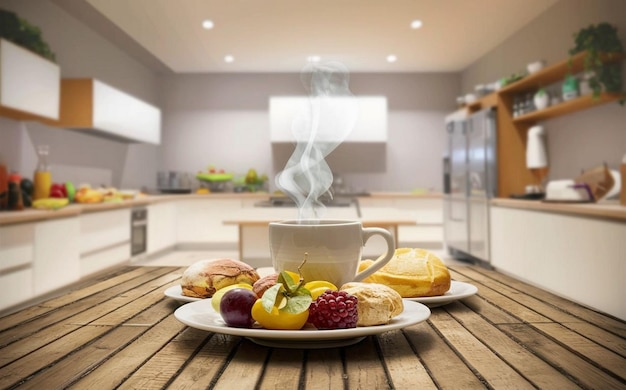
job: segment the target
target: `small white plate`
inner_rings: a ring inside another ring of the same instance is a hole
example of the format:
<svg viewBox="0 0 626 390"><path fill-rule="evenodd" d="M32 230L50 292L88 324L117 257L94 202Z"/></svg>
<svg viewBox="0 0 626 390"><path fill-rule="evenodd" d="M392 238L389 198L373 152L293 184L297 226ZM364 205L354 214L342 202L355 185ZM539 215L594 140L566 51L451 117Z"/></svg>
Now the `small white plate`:
<svg viewBox="0 0 626 390"><path fill-rule="evenodd" d="M424 304L430 308L432 308L444 305L460 299L466 298L477 293L478 289L477 287L471 284L452 280L450 289L445 294L440 296L408 298L403 298L406 300L417 302Z"/></svg>
<svg viewBox="0 0 626 390"><path fill-rule="evenodd" d="M312 327L299 330L269 330L261 328L242 328L230 327L225 324L220 314L214 311L209 298L200 301L187 304L180 307L174 313L176 318L184 324L197 329L219 333L245 337L258 344L271 347L290 348L325 348L345 346L354 344L362 340L367 336L407 327L427 320L431 313L428 307L416 302L404 301L404 311L399 315L393 318L389 324L376 326L360 327L348 329L318 330Z"/></svg>
<svg viewBox="0 0 626 390"><path fill-rule="evenodd" d="M176 300L180 302L186 302L184 303L199 301L203 300L202 298L198 298L186 296L182 294L182 289L180 285L175 285L168 288L164 291L164 295L168 297Z"/></svg>

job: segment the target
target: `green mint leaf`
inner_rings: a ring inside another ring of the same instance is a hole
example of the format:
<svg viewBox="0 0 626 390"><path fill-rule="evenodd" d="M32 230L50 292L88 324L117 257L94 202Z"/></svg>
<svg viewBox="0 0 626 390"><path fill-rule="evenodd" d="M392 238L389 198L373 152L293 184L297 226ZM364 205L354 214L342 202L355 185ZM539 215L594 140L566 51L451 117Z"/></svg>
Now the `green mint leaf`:
<svg viewBox="0 0 626 390"><path fill-rule="evenodd" d="M291 314L298 314L303 312L309 309L312 299L310 295L297 295L289 298L285 307L280 310L287 312Z"/></svg>
<svg viewBox="0 0 626 390"><path fill-rule="evenodd" d="M274 306L275 306L278 295L280 291L283 286L281 283L276 283L275 285L267 289L264 293L262 297L262 305L265 310L269 313L271 313Z"/></svg>

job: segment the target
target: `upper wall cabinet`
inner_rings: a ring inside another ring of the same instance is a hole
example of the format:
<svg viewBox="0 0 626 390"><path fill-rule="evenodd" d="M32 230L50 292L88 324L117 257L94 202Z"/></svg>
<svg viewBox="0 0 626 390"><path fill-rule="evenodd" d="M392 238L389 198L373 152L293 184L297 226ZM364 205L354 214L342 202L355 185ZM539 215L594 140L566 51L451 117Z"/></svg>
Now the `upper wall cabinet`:
<svg viewBox="0 0 626 390"><path fill-rule="evenodd" d="M299 140L308 140L312 134L311 129L316 129L315 140L321 142L344 142L385 143L387 139L387 101L385 96L331 97L312 98L301 96L285 96L283 97L271 97L269 104L271 141L275 143L296 142L296 135Z"/></svg>
<svg viewBox="0 0 626 390"><path fill-rule="evenodd" d="M54 63L24 48L4 39L0 39L0 115L17 120L50 119L59 119L60 67Z"/></svg>
<svg viewBox="0 0 626 390"><path fill-rule="evenodd" d="M55 126L92 132L97 135L127 142L160 144L161 134L161 113L160 109L95 79L62 79L61 84L61 108L59 121L51 123Z"/></svg>

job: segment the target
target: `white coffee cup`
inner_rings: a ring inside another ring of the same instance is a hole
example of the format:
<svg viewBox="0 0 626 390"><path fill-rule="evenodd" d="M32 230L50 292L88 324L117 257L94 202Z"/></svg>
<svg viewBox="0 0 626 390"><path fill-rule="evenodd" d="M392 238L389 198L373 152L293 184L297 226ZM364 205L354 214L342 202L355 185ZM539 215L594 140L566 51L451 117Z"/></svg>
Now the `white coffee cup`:
<svg viewBox="0 0 626 390"><path fill-rule="evenodd" d="M339 288L345 283L353 281L360 281L373 273L389 262L395 252L395 244L392 234L383 228L373 227L364 228L360 221L336 220L327 220L305 221L290 220L269 223L269 236L271 256L274 269L278 272L287 270L297 272L306 256L306 263L299 269L305 281L322 280L330 281ZM378 258L373 265L363 271L357 273L363 247L369 238L375 235L379 235L384 239L387 245L387 251Z"/></svg>

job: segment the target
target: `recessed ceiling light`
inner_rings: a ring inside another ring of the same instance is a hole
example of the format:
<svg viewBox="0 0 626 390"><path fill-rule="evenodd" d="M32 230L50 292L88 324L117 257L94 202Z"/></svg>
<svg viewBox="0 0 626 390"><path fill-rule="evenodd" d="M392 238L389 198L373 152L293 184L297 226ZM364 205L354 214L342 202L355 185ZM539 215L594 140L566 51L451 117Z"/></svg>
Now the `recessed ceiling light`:
<svg viewBox="0 0 626 390"><path fill-rule="evenodd" d="M214 26L214 22L211 20L207 19L202 22L202 27L205 29L212 29Z"/></svg>
<svg viewBox="0 0 626 390"><path fill-rule="evenodd" d="M312 55L307 57L307 62L320 62L321 58L320 56L316 55Z"/></svg>
<svg viewBox="0 0 626 390"><path fill-rule="evenodd" d="M230 63L234 62L234 57L231 55L227 55L224 57L224 61L228 63Z"/></svg>
<svg viewBox="0 0 626 390"><path fill-rule="evenodd" d="M388 55L386 58L387 62L393 63L394 62L398 59L397 58L395 55Z"/></svg>
<svg viewBox="0 0 626 390"><path fill-rule="evenodd" d="M412 29L417 29L421 28L423 24L421 20L413 20L410 25Z"/></svg>

